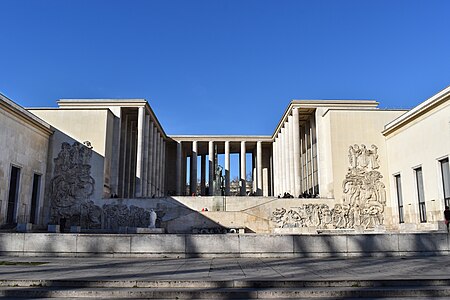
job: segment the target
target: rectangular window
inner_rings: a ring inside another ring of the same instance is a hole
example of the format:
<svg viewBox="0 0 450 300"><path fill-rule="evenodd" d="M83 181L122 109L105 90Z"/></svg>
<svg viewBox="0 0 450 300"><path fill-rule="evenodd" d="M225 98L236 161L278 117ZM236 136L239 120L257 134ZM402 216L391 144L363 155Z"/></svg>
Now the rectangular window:
<svg viewBox="0 0 450 300"><path fill-rule="evenodd" d="M12 166L10 175L9 192L8 196L7 213L7 217L6 222L7 224L11 224L16 223L17 216L16 215L16 210L18 202L20 178L20 168L13 166Z"/></svg>
<svg viewBox="0 0 450 300"><path fill-rule="evenodd" d="M401 179L400 175L395 175L396 188L398 204L399 216L399 223L404 223L404 212L402 194Z"/></svg>
<svg viewBox="0 0 450 300"><path fill-rule="evenodd" d="M450 206L450 174L449 159L447 158L440 161L441 170L443 185L443 191L445 206Z"/></svg>
<svg viewBox="0 0 450 300"><path fill-rule="evenodd" d="M424 195L423 176L421 167L414 169L416 180L417 189L418 197L419 208L420 222L424 223L425 222L427 221L426 216L425 198Z"/></svg>
<svg viewBox="0 0 450 300"><path fill-rule="evenodd" d="M35 174L34 173L33 181L32 194L31 201L30 222L30 223L37 224L38 220L37 219L38 213L40 188L41 180L41 175Z"/></svg>

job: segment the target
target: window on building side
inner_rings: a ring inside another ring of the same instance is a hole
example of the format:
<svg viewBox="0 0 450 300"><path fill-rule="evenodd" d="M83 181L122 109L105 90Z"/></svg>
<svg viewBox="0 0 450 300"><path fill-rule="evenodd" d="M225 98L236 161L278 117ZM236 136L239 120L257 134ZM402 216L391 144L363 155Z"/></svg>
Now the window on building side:
<svg viewBox="0 0 450 300"><path fill-rule="evenodd" d="M446 206L450 206L450 173L449 160L447 157L446 159L440 160L440 164L442 177L443 185L443 191L445 204Z"/></svg>
<svg viewBox="0 0 450 300"><path fill-rule="evenodd" d="M403 203L402 194L401 179L400 175L395 175L396 188L398 204L399 216L399 223L404 223L404 214Z"/></svg>
<svg viewBox="0 0 450 300"><path fill-rule="evenodd" d="M423 176L421 167L414 169L416 180L417 189L419 206L419 210L420 222L424 223L425 222L427 221L426 216L425 198L424 195Z"/></svg>

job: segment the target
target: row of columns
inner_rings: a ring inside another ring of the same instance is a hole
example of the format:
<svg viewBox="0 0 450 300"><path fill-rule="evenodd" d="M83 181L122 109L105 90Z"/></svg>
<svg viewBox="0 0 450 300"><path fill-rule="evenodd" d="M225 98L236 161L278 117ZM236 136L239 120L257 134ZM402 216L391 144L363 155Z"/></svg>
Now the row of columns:
<svg viewBox="0 0 450 300"><path fill-rule="evenodd" d="M296 197L306 192L314 195L318 193L317 186L318 179L315 161L316 161L315 132L315 125L313 116L302 125L299 122L299 109L294 107L291 113L286 119L274 141L273 145L274 161L274 195L282 195L287 192Z"/></svg>
<svg viewBox="0 0 450 300"><path fill-rule="evenodd" d="M136 162L136 180L135 197L163 197L165 194L165 177L166 143L163 136L159 131L154 121L151 120L150 115L146 114L145 107L138 107L137 149Z"/></svg>
<svg viewBox="0 0 450 300"><path fill-rule="evenodd" d="M192 145L190 169L190 193L196 193L198 187L197 184L198 172L197 168L198 160L198 141L191 141ZM182 142L178 141L177 146L176 171L176 191L177 195L183 195L184 180L183 163L184 165L182 146ZM246 154L247 150L245 141L240 141L240 170L239 174L240 184L240 195L246 195ZM208 141L208 170L209 186L208 195L213 195L214 165L214 141ZM225 140L224 145L225 153L224 172L225 182L224 186L225 190L225 195L230 195L230 142ZM256 170L257 194L262 194L262 141L257 141ZM201 155L201 174L200 178L201 192L205 196L206 176L206 155Z"/></svg>

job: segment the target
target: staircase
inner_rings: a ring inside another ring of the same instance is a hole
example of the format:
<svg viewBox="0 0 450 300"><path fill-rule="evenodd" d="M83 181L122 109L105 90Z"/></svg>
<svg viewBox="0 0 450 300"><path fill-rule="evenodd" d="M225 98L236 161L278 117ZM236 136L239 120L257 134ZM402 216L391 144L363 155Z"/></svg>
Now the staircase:
<svg viewBox="0 0 450 300"><path fill-rule="evenodd" d="M248 299L308 299L312 298L321 299L378 298L390 299L401 298L409 298L432 299L450 297L450 280L423 279L425 280L335 280L313 281L194 281L187 280L165 281L141 281L137 280L125 281L75 281L53 280L0 280L0 297L11 298L92 298L115 299Z"/></svg>

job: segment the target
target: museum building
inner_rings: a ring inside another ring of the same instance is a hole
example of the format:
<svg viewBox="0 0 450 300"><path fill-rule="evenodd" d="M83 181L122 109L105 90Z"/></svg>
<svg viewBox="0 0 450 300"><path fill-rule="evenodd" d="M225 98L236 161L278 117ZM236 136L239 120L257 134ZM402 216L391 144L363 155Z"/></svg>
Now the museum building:
<svg viewBox="0 0 450 300"><path fill-rule="evenodd" d="M378 231L420 231L437 230L442 222L444 206L450 203L450 86L410 110L390 110L378 108L378 102L371 100L294 100L290 102L271 136L167 135L146 99L59 99L57 108L23 108L0 93L0 227L31 223L37 227L64 222L71 226L80 226L82 230L115 231L125 227L148 227L150 210L158 214L158 226L170 233L187 233L207 229L217 231L238 228L255 233L297 233L333 230ZM239 171L239 191L235 194L230 176L231 169ZM230 155L239 155L239 165L233 166L230 162ZM224 162L223 167L219 163L219 156Z"/></svg>

